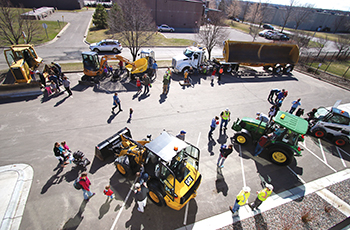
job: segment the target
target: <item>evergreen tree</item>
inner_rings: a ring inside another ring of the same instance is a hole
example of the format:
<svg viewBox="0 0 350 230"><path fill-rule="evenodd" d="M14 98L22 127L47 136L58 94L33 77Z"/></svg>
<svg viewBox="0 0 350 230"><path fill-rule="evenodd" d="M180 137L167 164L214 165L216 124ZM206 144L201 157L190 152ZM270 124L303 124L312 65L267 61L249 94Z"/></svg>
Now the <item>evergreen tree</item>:
<svg viewBox="0 0 350 230"><path fill-rule="evenodd" d="M104 6L102 4L98 4L96 7L95 13L93 14L93 18L92 22L94 23L95 27L100 28L98 29L103 29L108 27L107 20L108 15L106 11Z"/></svg>

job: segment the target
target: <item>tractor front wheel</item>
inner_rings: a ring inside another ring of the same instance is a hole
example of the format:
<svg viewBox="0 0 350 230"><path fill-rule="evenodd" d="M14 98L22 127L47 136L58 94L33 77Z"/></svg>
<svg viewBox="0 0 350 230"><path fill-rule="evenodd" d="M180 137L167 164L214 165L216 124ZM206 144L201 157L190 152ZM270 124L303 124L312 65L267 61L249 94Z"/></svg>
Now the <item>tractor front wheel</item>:
<svg viewBox="0 0 350 230"><path fill-rule="evenodd" d="M235 142L241 145L245 145L251 141L251 137L246 133L242 132L237 132L234 136L233 138Z"/></svg>

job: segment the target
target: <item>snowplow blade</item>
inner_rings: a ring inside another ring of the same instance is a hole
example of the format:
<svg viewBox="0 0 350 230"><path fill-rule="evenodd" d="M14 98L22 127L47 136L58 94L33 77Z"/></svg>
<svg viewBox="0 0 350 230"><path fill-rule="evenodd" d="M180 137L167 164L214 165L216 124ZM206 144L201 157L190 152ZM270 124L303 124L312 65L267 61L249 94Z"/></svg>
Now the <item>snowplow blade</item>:
<svg viewBox="0 0 350 230"><path fill-rule="evenodd" d="M148 62L147 58L142 58L137 60L131 64L126 65L126 69L133 74L142 73L146 71L148 67Z"/></svg>

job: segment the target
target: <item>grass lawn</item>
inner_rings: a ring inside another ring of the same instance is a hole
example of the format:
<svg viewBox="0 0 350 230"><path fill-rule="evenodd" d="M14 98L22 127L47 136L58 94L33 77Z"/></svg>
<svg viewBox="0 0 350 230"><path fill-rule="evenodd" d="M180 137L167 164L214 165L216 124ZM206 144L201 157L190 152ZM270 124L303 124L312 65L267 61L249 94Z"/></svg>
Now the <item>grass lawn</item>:
<svg viewBox="0 0 350 230"><path fill-rule="evenodd" d="M319 71L323 71L327 68L328 64L329 66L327 70L327 72L334 74L334 75L343 76L345 72L349 67L350 65L350 61L348 60L349 61L345 61L339 62L335 61L333 62L329 65L329 62L322 63L321 67L317 70ZM350 70L348 70L344 77L348 79L350 79ZM312 67L317 69L319 64L320 63L312 63L311 65ZM310 63L307 64L310 65Z"/></svg>
<svg viewBox="0 0 350 230"><path fill-rule="evenodd" d="M162 34L158 33L155 33L152 37L150 41L148 42L147 46L188 46L192 45L194 41L193 40L185 39L172 39L174 38L169 39L165 38ZM104 39L112 39L119 40L123 46L124 47L126 43L122 40L118 34L119 33L112 33L114 34L109 33L109 29L103 29L97 30L91 27L90 28L87 38L86 39L89 43L93 43L98 42Z"/></svg>

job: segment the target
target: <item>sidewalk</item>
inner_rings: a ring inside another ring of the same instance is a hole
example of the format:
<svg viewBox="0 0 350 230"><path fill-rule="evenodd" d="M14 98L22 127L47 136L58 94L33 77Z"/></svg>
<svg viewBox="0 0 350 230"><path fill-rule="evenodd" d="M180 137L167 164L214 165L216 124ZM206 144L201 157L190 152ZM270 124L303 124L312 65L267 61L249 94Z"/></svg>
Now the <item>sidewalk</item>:
<svg viewBox="0 0 350 230"><path fill-rule="evenodd" d="M18 164L5 166L0 167L0 199L2 203L0 206L0 216L1 220L0 230L15 230L19 228L24 210L31 186L32 181L33 177L33 169L31 166L24 164Z"/></svg>
<svg viewBox="0 0 350 230"><path fill-rule="evenodd" d="M253 211L246 205L241 207L238 215L232 215L231 211L227 211L218 215L191 224L176 230L219 229L225 230L232 229L254 229L253 225L258 229L298 229L303 228L302 224L309 225L319 225L319 229L327 229L337 224L350 216L350 207L349 202L350 195L347 189L350 182L350 169L344 170L294 188L272 196L261 205L259 210ZM310 223L303 223L301 219L304 214L309 211ZM249 203L257 196L252 191ZM325 214L334 222L329 222L323 217ZM299 202L296 205L291 203L293 201ZM329 206L328 214L326 210Z"/></svg>

